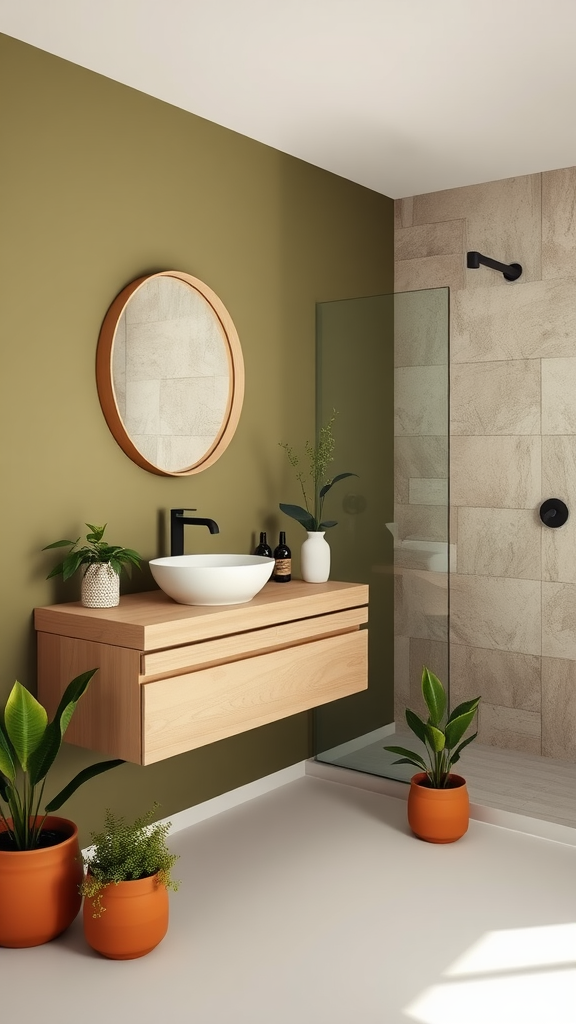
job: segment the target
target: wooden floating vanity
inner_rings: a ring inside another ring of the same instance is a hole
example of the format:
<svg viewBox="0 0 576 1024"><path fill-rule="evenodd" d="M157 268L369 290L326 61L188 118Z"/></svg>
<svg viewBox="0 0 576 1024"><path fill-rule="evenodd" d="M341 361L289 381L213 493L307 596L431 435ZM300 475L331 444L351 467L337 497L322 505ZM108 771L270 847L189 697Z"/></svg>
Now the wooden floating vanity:
<svg viewBox="0 0 576 1024"><path fill-rule="evenodd" d="M83 747L140 764L149 764L367 689L367 630L359 628L368 621L368 586L334 581L314 585L295 580L287 584L270 583L248 604L214 607L177 605L160 590L123 596L117 608L89 609L76 602L35 609L35 626L38 633L38 695L51 717L66 686L78 673L97 667L98 671L77 707L65 740Z"/></svg>

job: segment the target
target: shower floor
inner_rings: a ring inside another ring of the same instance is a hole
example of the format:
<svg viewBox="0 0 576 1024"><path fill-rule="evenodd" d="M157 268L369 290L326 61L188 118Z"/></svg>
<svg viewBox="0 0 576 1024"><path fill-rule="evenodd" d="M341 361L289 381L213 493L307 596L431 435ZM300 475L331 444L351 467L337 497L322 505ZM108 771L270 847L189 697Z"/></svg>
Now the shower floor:
<svg viewBox="0 0 576 1024"><path fill-rule="evenodd" d="M504 750L474 742L464 751L455 769L466 777L471 802L478 804L576 828L576 764L511 750ZM316 761L408 783L415 769L409 765L393 765L396 756L383 750L384 745L394 744L418 750L420 745L413 734L389 726L317 755Z"/></svg>

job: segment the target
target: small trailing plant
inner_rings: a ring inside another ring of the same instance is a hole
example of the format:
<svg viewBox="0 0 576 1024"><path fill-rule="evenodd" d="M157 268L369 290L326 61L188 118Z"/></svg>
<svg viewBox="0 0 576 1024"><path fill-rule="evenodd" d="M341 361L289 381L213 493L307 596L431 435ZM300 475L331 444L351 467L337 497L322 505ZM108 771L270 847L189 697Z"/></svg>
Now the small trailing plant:
<svg viewBox="0 0 576 1024"><path fill-rule="evenodd" d="M58 810L83 782L124 762L118 759L98 763L84 769L45 806L44 815L40 812L47 775L60 749L62 739L79 700L97 669L93 669L78 676L67 686L53 719L49 723L46 710L26 688L16 681L9 695L0 727L0 817L13 850L34 850L42 845L42 832L47 813ZM2 807L2 801L7 807L7 814Z"/></svg>
<svg viewBox="0 0 576 1024"><path fill-rule="evenodd" d="M152 823L152 819L159 805L155 803L151 809L132 823L127 823L124 817L115 815L110 809L106 810L103 830L91 834L93 845L83 858L87 872L80 886L80 893L92 901L93 917L99 918L106 909L102 901L103 892L109 885L148 877L158 874L158 882L173 890L178 890L179 882L172 879L171 870L179 856L170 853L165 841L170 828L170 823Z"/></svg>
<svg viewBox="0 0 576 1024"><path fill-rule="evenodd" d="M426 773L428 787L436 789L449 787L449 777L452 766L459 760L462 750L477 737L477 732L460 742L471 724L476 714L480 697L461 703L446 717L447 705L447 695L442 683L428 668L424 667L422 674L422 692L429 714L426 723L410 709L406 709L406 720L409 727L424 745L427 760L420 754L400 746L384 746L385 750L402 755L394 764L411 764Z"/></svg>
<svg viewBox="0 0 576 1024"><path fill-rule="evenodd" d="M285 450L290 464L296 471L296 478L300 486L304 501L304 506L283 503L279 503L280 510L297 521L309 532L319 532L338 525L336 520L323 520L323 509L326 496L336 482L358 474L347 472L341 473L331 478L328 475L328 468L334 457L335 440L331 429L337 415L335 411L326 425L320 428L317 442L314 446L308 440L303 448L308 462L308 474L302 470L299 456L289 444L280 442L280 446Z"/></svg>
<svg viewBox="0 0 576 1024"><path fill-rule="evenodd" d="M64 581L70 578L81 565L87 565L95 563L109 563L113 570L119 575L124 567L129 574L133 565L140 569L141 557L135 550L115 545L111 545L104 541L103 537L107 523L103 526L96 526L86 523L90 531L86 537L87 544L81 547L77 547L80 541L80 537L75 541L63 539L45 546L42 550L71 546L71 550L61 563L55 566L46 578L50 579L61 574Z"/></svg>

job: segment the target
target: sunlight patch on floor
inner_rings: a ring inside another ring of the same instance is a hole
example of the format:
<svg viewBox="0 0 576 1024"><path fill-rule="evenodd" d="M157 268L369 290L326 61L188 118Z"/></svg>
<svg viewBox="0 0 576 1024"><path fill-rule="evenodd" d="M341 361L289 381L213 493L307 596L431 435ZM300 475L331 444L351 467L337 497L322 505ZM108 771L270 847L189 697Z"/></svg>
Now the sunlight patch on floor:
<svg viewBox="0 0 576 1024"><path fill-rule="evenodd" d="M419 1024L483 1024L488 1020L496 1024L573 1024L576 1020L576 922L563 924L488 932L445 970L446 982L430 987L405 1009L406 1015Z"/></svg>

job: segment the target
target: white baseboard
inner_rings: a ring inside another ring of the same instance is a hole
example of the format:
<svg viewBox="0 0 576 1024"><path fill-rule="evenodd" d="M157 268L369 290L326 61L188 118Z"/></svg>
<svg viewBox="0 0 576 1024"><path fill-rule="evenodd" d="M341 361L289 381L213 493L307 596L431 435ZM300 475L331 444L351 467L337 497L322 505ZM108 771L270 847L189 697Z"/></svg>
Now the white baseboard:
<svg viewBox="0 0 576 1024"><path fill-rule="evenodd" d="M535 818L509 811L471 803L470 808L470 817L484 823L571 846L576 848L576 829L566 825ZM310 759L305 764L305 775L402 799L407 800L410 786L406 783L367 774L362 772L327 764Z"/></svg>
<svg viewBox="0 0 576 1024"><path fill-rule="evenodd" d="M271 791L303 777L305 773L306 761L302 761L272 774L203 802L162 819L163 823L170 820L172 833L182 830Z"/></svg>

